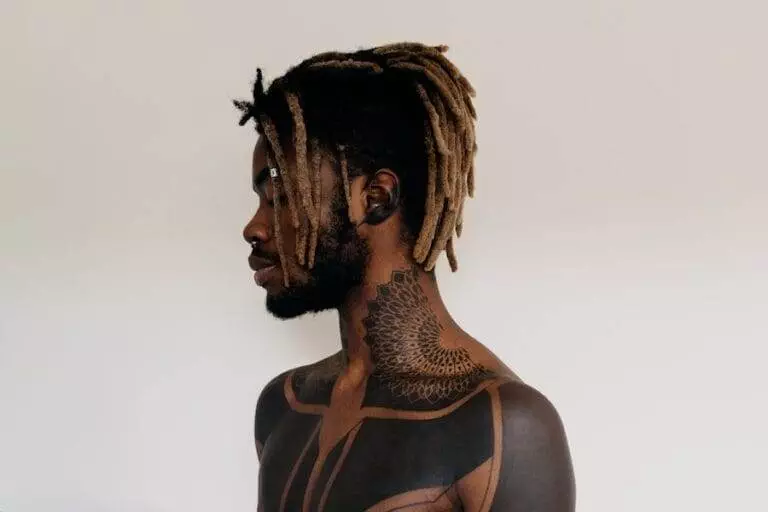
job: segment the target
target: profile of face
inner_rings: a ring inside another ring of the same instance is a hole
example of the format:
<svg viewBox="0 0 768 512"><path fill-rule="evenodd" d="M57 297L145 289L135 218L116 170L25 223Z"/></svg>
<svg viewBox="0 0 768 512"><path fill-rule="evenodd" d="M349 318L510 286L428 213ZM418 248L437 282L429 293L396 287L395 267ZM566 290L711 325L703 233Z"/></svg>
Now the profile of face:
<svg viewBox="0 0 768 512"><path fill-rule="evenodd" d="M266 142L262 136L257 143L253 155L253 185L259 199L258 210L242 231L244 238L253 248L248 260L250 268L255 271L254 278L267 292L266 307L277 318L289 319L311 312L318 312L339 307L351 289L362 283L369 252L366 242L359 237L355 226L349 219L346 199L338 177L330 162L324 159L321 166L321 195L318 237L314 266L300 265L296 255L297 231L293 226L285 197L280 198L279 228L283 244L284 264L280 261L277 243L275 220L275 202L273 180L268 166ZM289 287L284 284L284 269L288 275ZM295 166L295 162L289 160L289 166Z"/></svg>

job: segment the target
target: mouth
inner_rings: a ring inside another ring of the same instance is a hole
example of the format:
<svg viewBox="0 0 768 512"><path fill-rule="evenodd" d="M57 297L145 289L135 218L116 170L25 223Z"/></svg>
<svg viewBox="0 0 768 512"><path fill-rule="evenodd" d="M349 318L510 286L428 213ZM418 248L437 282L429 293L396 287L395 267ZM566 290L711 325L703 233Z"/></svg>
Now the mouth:
<svg viewBox="0 0 768 512"><path fill-rule="evenodd" d="M260 286L264 287L273 276L277 274L278 264L270 260L265 259L252 255L248 259L249 265L252 270L254 270L254 281Z"/></svg>
<svg viewBox="0 0 768 512"><path fill-rule="evenodd" d="M261 268L254 272L254 279L256 283L260 286L264 287L268 282L277 269L277 265L272 265L267 267Z"/></svg>

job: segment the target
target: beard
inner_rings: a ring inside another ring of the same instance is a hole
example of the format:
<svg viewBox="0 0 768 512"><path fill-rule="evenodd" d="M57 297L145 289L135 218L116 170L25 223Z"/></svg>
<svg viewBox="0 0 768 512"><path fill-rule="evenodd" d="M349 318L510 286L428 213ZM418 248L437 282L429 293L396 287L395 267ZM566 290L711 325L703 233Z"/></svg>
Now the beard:
<svg viewBox="0 0 768 512"><path fill-rule="evenodd" d="M276 293L267 295L266 304L267 310L276 317L282 319L295 318L307 313L315 313L340 307L350 291L362 284L369 255L368 246L357 234L355 225L349 220L346 199L337 193L333 199L331 206L331 220L328 227L318 233L318 240L314 267L308 271L309 278L303 283L291 282L291 286Z"/></svg>

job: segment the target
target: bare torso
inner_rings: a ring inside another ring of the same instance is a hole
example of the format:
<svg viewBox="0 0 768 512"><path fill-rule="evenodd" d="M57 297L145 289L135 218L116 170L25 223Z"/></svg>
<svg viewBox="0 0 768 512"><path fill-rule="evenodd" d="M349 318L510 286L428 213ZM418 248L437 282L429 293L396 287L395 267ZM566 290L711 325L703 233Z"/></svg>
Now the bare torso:
<svg viewBox="0 0 768 512"><path fill-rule="evenodd" d="M385 511L402 509L412 511L491 510L494 487L498 482L502 456L502 418L499 393L506 387L523 385L512 376L485 370L477 374L472 382L411 384L409 396L390 383L371 375L362 386L347 390L336 380L339 355L322 362L286 373L271 382L262 396L256 435L261 457L260 502L263 510L310 511L328 510L351 511Z"/></svg>
<svg viewBox="0 0 768 512"><path fill-rule="evenodd" d="M540 393L525 384L482 345L467 335L448 319L436 316L413 272L394 272L392 282L378 287L377 298L368 302L362 326L363 339L354 358L343 351L320 362L284 373L268 383L257 404L255 436L261 464L259 509L263 512L284 511L424 511L571 512L573 504L572 470L564 433L555 409Z"/></svg>

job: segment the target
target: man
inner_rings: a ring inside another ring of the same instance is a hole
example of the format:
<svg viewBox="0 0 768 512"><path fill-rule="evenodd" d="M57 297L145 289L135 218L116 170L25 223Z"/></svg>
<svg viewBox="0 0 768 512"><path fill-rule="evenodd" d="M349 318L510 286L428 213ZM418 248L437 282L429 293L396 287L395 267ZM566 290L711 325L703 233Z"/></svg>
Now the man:
<svg viewBox="0 0 768 512"><path fill-rule="evenodd" d="M455 323L441 300L433 268L443 251L456 270L453 239L461 233L464 198L473 194L475 136L472 86L443 54L447 48L403 43L349 53L325 53L308 59L275 80L265 92L259 69L251 102L236 101L243 124L253 117L260 135L253 154L254 187L261 203L244 230L244 239L253 246L249 261L257 283L266 289L268 311L283 319L334 308L338 311L342 351L319 362L285 372L266 385L256 407L255 439L261 466L259 511L446 511L565 512L574 510L574 487L571 460L562 424L553 406Z"/></svg>

